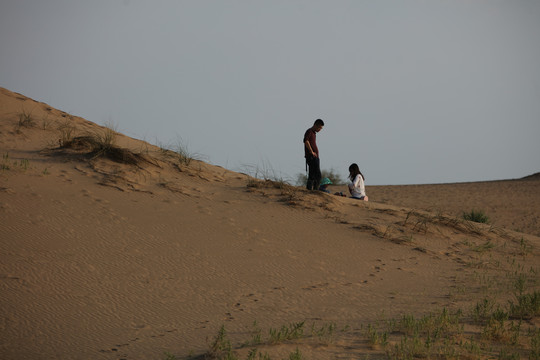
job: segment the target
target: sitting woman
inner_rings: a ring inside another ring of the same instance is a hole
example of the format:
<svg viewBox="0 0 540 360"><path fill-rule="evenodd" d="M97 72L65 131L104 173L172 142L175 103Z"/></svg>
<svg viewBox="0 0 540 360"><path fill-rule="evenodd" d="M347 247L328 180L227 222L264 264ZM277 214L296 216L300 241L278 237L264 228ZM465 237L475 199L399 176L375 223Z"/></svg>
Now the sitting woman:
<svg viewBox="0 0 540 360"><path fill-rule="evenodd" d="M355 162L349 166L349 178L351 181L348 186L349 187L349 191L352 197L353 198L361 200L368 201L368 197L366 196L365 189L364 181L365 179L358 166Z"/></svg>

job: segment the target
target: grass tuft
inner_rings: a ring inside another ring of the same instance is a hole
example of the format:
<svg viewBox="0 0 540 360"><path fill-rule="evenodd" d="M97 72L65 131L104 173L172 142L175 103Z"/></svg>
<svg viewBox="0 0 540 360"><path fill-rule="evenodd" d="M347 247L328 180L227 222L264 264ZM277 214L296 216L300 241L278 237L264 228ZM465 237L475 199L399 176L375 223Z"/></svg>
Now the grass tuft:
<svg viewBox="0 0 540 360"><path fill-rule="evenodd" d="M71 122L72 118L68 119L63 122L57 127L60 132L60 137L58 141L60 147L69 147L73 139L73 134L75 129Z"/></svg>
<svg viewBox="0 0 540 360"><path fill-rule="evenodd" d="M487 224L489 223L489 219L487 215L481 210L474 210L474 209L469 212L464 212L462 216L464 218L463 219L474 222Z"/></svg>
<svg viewBox="0 0 540 360"><path fill-rule="evenodd" d="M294 323L287 326L283 326L279 329L270 329L269 333L270 335L269 344L275 344L280 343L284 341L288 341L302 338L304 331L304 322L297 322L299 323Z"/></svg>
<svg viewBox="0 0 540 360"><path fill-rule="evenodd" d="M22 159L18 161L16 160L11 160L10 157L9 152L6 153L2 155L2 159L0 163L0 170L4 171L5 170L15 170L17 169L27 171L30 167L30 163L28 159Z"/></svg>
<svg viewBox="0 0 540 360"><path fill-rule="evenodd" d="M533 293L521 294L516 296L516 303L510 300L509 307L510 318L523 319L531 319L536 316L540 316L540 291L534 291Z"/></svg>
<svg viewBox="0 0 540 360"><path fill-rule="evenodd" d="M180 163L186 166L189 166L193 160L199 160L201 156L197 154L190 151L186 143L180 139L178 139L176 144L173 150L176 155L176 156Z"/></svg>
<svg viewBox="0 0 540 360"><path fill-rule="evenodd" d="M2 160L1 167L0 165L1 170L10 170L10 163L9 152L8 152L2 155Z"/></svg>
<svg viewBox="0 0 540 360"><path fill-rule="evenodd" d="M31 115L31 112L27 112L27 111L23 109L18 115L17 132L20 132L20 128L24 127L27 128L34 127L35 123Z"/></svg>
<svg viewBox="0 0 540 360"><path fill-rule="evenodd" d="M232 348L230 340L228 338L226 330L224 325L222 325L215 338L211 345L206 357L212 359L230 359L232 356Z"/></svg>
<svg viewBox="0 0 540 360"><path fill-rule="evenodd" d="M87 135L75 137L71 138L71 127L65 127L66 133L63 133L63 137L59 141L62 148L67 148L89 154L93 159L103 157L114 161L120 163L132 165L138 165L145 160L143 156L135 153L127 149L116 146L116 138L117 134L115 130L106 126L101 132L97 132Z"/></svg>
<svg viewBox="0 0 540 360"><path fill-rule="evenodd" d="M186 143L179 137L175 145L170 145L158 144L160 149L161 153L169 157L176 159L179 163L181 165L189 167L193 161L201 160L204 157L199 154L190 151Z"/></svg>

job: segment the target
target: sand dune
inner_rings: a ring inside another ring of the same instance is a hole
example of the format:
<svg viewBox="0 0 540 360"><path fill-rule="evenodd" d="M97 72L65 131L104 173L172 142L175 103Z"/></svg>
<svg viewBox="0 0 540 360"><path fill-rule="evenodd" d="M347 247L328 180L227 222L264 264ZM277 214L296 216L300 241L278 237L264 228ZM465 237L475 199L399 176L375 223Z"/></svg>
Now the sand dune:
<svg viewBox="0 0 540 360"><path fill-rule="evenodd" d="M469 309L481 298L494 293L503 304L513 297L511 289L518 262L520 269L538 269L539 249L540 181L528 179L479 183L366 187L371 200L367 203L292 187L278 182L260 180L193 159L117 133L5 89L0 89L0 151L3 160L0 175L0 250L1 332L0 359L162 359L166 351L179 359L194 358L207 352L221 325L225 326L236 353L243 359L251 347L240 347L256 326L264 330L298 322L323 326L330 323L349 331L337 332L330 342L310 337L303 340L261 344L258 349L280 360L296 349L309 359L384 357L385 350L370 345L363 336L365 324L406 314L420 315L443 309ZM481 208L493 220L491 224L469 223L460 218L462 211ZM527 290L538 291L538 275L529 275ZM527 318L527 326L537 330L537 317Z"/></svg>

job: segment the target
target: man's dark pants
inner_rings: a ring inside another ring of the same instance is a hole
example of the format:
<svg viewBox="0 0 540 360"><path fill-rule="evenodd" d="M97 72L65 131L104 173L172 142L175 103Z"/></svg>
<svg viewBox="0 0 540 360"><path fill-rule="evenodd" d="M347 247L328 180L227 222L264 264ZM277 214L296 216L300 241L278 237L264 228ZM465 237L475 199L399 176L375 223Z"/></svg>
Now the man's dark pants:
<svg viewBox="0 0 540 360"><path fill-rule="evenodd" d="M311 157L306 159L307 164L309 169L307 183L307 190L318 190L320 185L322 174L321 176L320 163L320 159L317 157Z"/></svg>

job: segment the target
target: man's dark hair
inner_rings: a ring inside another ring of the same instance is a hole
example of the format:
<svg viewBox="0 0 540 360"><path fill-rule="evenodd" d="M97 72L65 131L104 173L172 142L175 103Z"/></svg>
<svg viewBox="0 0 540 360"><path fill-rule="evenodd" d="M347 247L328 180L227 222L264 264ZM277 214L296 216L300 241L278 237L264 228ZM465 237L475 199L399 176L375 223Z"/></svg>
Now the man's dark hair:
<svg viewBox="0 0 540 360"><path fill-rule="evenodd" d="M324 121L321 119L317 119L314 123L315 126L324 126Z"/></svg>

